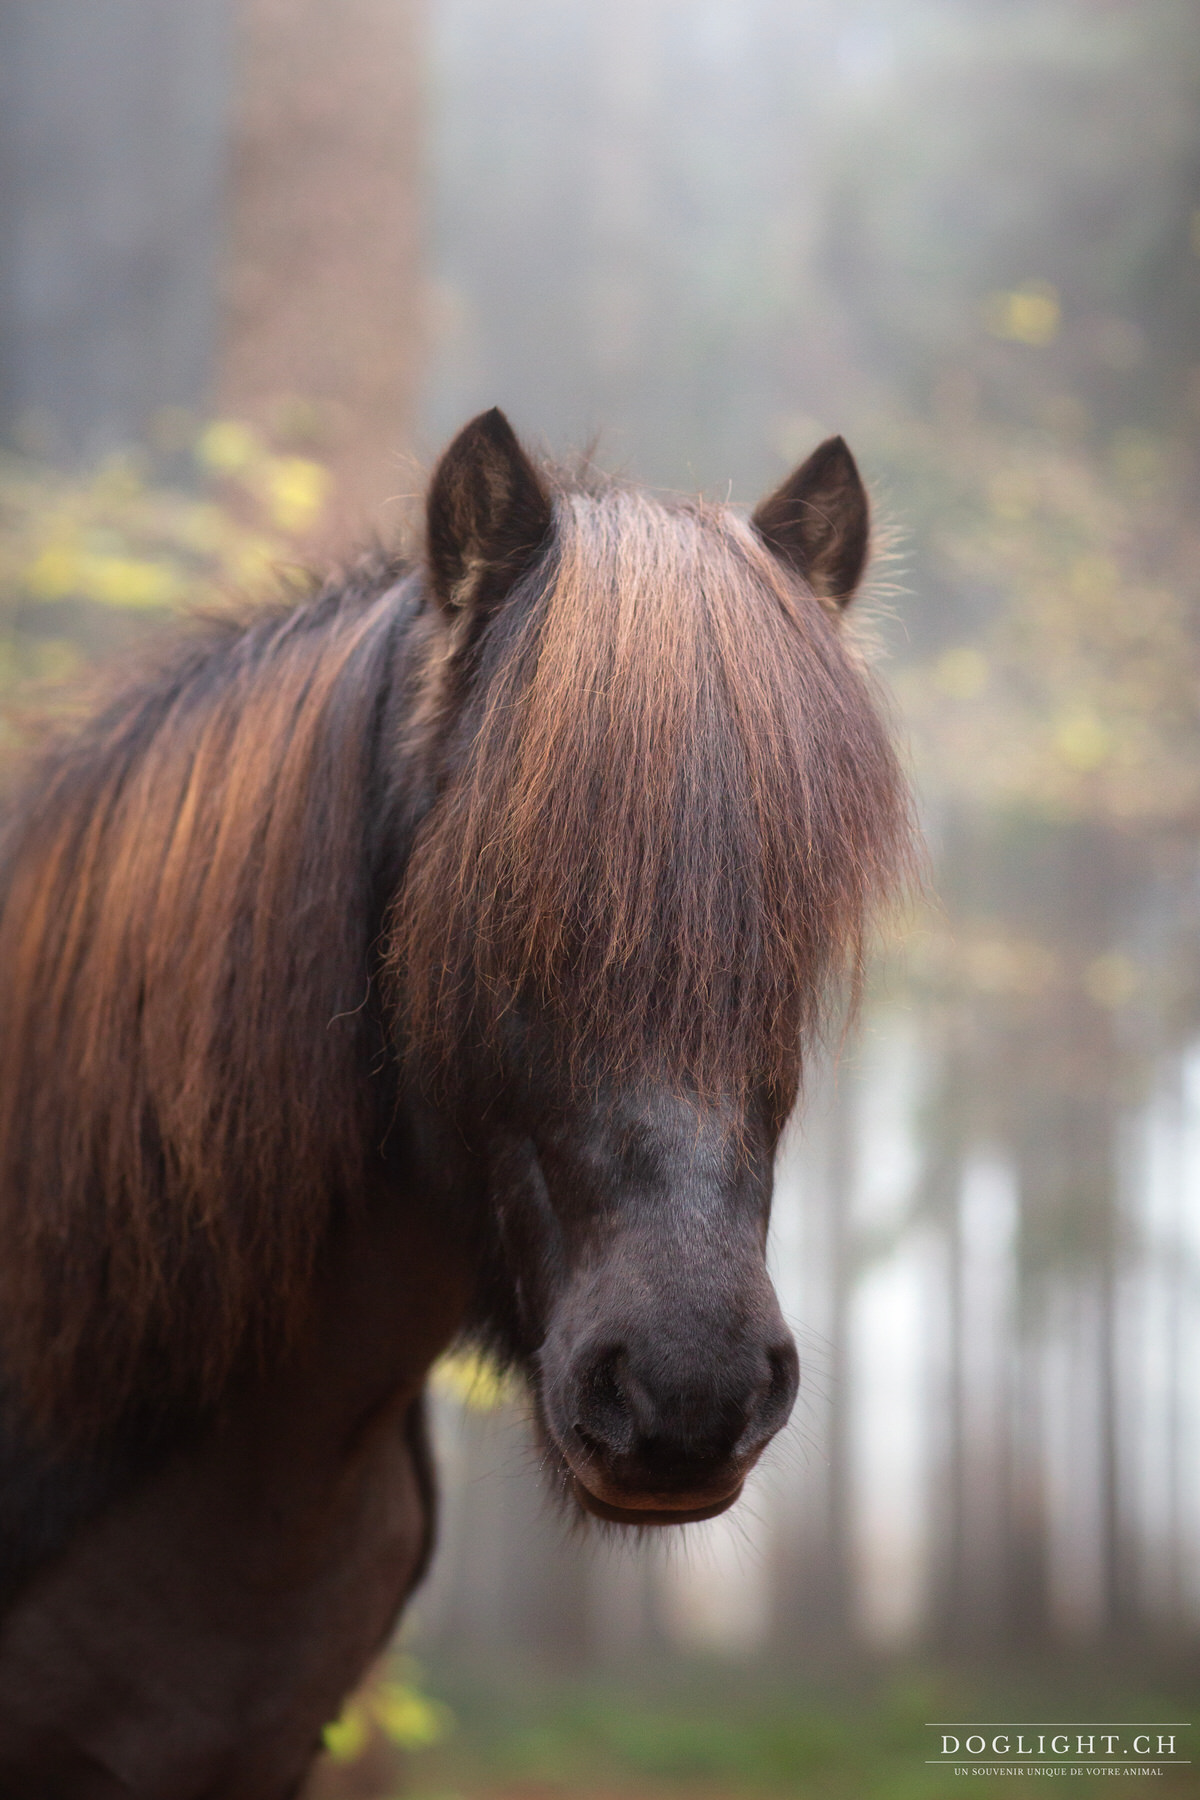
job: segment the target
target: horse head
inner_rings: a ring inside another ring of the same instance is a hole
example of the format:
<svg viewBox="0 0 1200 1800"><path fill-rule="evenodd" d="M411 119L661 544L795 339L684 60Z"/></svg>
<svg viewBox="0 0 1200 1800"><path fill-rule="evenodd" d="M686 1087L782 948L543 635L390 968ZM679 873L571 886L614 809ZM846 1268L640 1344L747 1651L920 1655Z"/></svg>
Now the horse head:
<svg viewBox="0 0 1200 1800"><path fill-rule="evenodd" d="M795 1401L799 1362L764 1263L775 1153L800 1083L802 1051L839 976L859 970L866 916L904 862L907 800L867 674L839 624L867 557L868 506L852 457L839 438L824 445L747 520L726 509L547 476L532 465L498 411L471 423L441 459L428 498L428 646L416 716L422 769L410 785L428 800L390 926L390 974L404 1052L424 1068L476 1159L485 1196L475 1332L528 1376L548 1450L566 1488L589 1513L643 1526L706 1519L726 1509Z"/></svg>

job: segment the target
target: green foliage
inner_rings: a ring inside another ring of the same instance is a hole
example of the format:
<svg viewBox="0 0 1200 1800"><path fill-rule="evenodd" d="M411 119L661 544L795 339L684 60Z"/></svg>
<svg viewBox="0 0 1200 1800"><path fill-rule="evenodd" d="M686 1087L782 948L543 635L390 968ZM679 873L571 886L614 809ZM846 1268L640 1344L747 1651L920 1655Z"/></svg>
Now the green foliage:
<svg viewBox="0 0 1200 1800"><path fill-rule="evenodd" d="M938 581L963 597L961 625L930 658L900 671L897 680L914 735L922 779L942 798L985 807L1023 808L1058 821L1087 819L1121 828L1186 827L1200 815L1200 600L1190 532L1177 498L1195 472L1187 444L1148 432L1119 433L1101 459L1054 441L1049 435L976 428L953 437L941 428L910 426L902 437L907 455L945 456L944 497L926 547ZM970 614L970 598L983 595L982 616Z"/></svg>
<svg viewBox="0 0 1200 1800"><path fill-rule="evenodd" d="M516 1400L520 1392L518 1377L500 1371L492 1360L480 1352L470 1349L461 1349L446 1353L434 1366L430 1378L434 1392L472 1412L492 1412Z"/></svg>
<svg viewBox="0 0 1200 1800"><path fill-rule="evenodd" d="M411 1752L426 1750L442 1741L453 1727L453 1716L446 1705L422 1692L420 1669L412 1658L394 1658L387 1671L353 1696L337 1720L327 1725L323 1734L324 1747L335 1763L352 1764L358 1762L377 1739L399 1750Z"/></svg>
<svg viewBox="0 0 1200 1800"><path fill-rule="evenodd" d="M328 484L324 468L305 458L274 453L250 428L235 421L216 421L191 436L183 455L124 454L85 474L68 474L11 456L0 460L0 695L20 682L61 683L182 607L211 607L284 587L320 520Z"/></svg>

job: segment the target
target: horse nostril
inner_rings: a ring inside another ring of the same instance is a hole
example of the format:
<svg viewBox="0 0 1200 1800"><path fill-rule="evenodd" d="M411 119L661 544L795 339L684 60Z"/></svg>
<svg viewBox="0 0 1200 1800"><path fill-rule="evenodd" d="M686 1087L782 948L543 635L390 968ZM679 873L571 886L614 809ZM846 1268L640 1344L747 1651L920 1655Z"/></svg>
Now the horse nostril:
<svg viewBox="0 0 1200 1800"><path fill-rule="evenodd" d="M573 1424L572 1428L575 1438L588 1454L601 1457L605 1454L606 1446L580 1423L577 1419Z"/></svg>
<svg viewBox="0 0 1200 1800"><path fill-rule="evenodd" d="M578 1415L572 1425L578 1440L591 1455L605 1456L626 1454L633 1448L637 1435L637 1427L630 1401L621 1379L620 1366L624 1357L623 1349L614 1349L596 1360L579 1378L577 1398Z"/></svg>

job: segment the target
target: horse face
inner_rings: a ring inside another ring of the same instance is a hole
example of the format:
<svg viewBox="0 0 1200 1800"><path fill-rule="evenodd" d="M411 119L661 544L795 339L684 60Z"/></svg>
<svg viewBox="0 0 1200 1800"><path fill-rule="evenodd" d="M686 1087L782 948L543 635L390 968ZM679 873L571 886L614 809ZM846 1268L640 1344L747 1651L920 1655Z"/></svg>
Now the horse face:
<svg viewBox="0 0 1200 1800"><path fill-rule="evenodd" d="M798 1358L766 1271L764 1255L775 1136L769 1125L662 1090L604 1094L531 1121L531 1131L492 1146L493 1215L499 1223L542 1426L577 1502L604 1520L641 1525L684 1523L716 1516L736 1499L749 1469L789 1416L798 1384Z"/></svg>
<svg viewBox="0 0 1200 1800"><path fill-rule="evenodd" d="M546 484L495 410L468 424L440 461L426 507L429 653L420 701L418 793L431 798L390 924L389 966L405 1031L442 1072L463 1143L484 1154L489 1192L475 1329L530 1373L546 1435L580 1504L607 1519L648 1525L709 1517L726 1507L794 1402L798 1364L763 1264L778 1106L797 1089L803 1040L820 1016L823 986L859 964L868 909L903 863L908 829L902 781L856 659L842 648L835 624L860 579L868 539L868 501L843 441L827 441L745 522L707 507L668 508L624 493ZM774 1104L734 1101L755 1083Z"/></svg>

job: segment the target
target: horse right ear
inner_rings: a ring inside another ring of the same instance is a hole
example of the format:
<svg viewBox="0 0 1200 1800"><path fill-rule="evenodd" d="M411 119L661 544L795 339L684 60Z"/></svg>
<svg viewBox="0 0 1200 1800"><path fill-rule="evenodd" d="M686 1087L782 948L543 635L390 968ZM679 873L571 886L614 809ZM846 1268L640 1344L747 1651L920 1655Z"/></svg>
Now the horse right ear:
<svg viewBox="0 0 1200 1800"><path fill-rule="evenodd" d="M472 613L485 620L541 551L551 531L552 513L549 495L502 412L494 407L466 425L441 457L429 489L426 513L427 560L433 589L444 607L454 613Z"/></svg>
<svg viewBox="0 0 1200 1800"><path fill-rule="evenodd" d="M845 607L854 595L865 569L869 540L869 503L855 461L841 436L826 439L754 513L752 523L769 549L807 581L815 594L831 600L839 609Z"/></svg>

